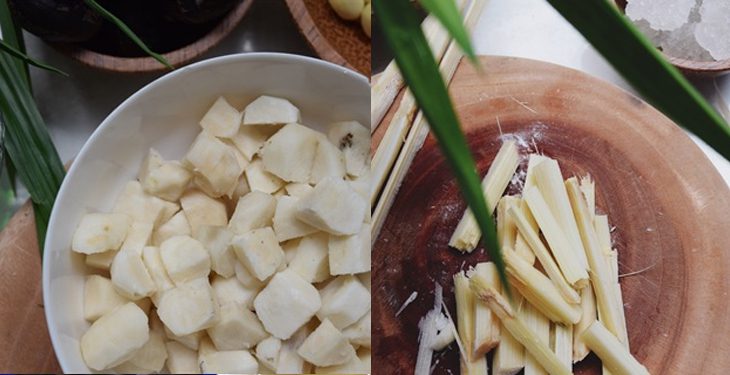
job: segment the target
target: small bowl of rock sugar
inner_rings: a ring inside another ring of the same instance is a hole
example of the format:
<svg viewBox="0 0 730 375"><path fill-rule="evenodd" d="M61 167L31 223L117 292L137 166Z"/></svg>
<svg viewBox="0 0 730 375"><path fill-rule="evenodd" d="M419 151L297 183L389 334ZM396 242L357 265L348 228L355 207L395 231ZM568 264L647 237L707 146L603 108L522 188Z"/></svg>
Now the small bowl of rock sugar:
<svg viewBox="0 0 730 375"><path fill-rule="evenodd" d="M726 0L616 0L617 4L634 24L661 50L671 63L686 73L709 75L715 75L730 72L730 14L730 1Z"/></svg>

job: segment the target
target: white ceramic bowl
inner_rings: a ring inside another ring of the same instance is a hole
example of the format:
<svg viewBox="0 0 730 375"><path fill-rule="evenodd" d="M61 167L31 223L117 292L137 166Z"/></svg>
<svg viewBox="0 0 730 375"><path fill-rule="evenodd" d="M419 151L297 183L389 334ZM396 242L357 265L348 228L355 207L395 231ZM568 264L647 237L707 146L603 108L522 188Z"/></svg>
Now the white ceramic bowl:
<svg viewBox="0 0 730 375"><path fill-rule="evenodd" d="M224 95L238 108L258 95L267 94L287 98L301 109L304 124L320 127L330 122L353 119L369 125L370 91L368 80L361 75L321 60L285 54L258 53L227 56L204 61L177 70L153 82L134 94L109 115L93 134L79 153L62 185L51 215L44 252L43 269L43 288L46 317L54 349L62 369L67 373L90 373L82 358L79 347L79 339L89 326L82 314L84 277L91 271L84 265L83 257L70 251L72 235L83 214L90 212L108 212L125 183L135 177L142 161L150 147L157 148L165 158L181 159L199 130L198 121L218 95Z"/></svg>

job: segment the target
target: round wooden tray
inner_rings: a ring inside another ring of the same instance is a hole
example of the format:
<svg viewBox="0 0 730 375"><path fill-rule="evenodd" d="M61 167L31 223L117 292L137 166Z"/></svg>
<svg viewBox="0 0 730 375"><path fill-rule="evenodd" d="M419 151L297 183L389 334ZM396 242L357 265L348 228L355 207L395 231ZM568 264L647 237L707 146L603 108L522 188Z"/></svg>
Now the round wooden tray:
<svg viewBox="0 0 730 375"><path fill-rule="evenodd" d="M340 19L326 0L286 0L289 9L298 27L310 45L322 59L353 69L369 77L371 73L371 42L362 29L359 21L345 21Z"/></svg>
<svg viewBox="0 0 730 375"><path fill-rule="evenodd" d="M166 70L167 68L151 57L119 57L96 52L82 48L77 45L56 43L54 47L75 59L89 66L106 70L121 72L153 72ZM220 22L217 26L200 39L179 49L163 54L169 63L176 67L183 66L204 53L216 45L238 25L252 4L254 0L243 0L234 7Z"/></svg>
<svg viewBox="0 0 730 375"><path fill-rule="evenodd" d="M708 159L680 128L647 104L627 92L577 71L536 61L515 58L483 57L484 74L478 74L470 64L462 62L449 88L482 176L487 170L500 145L500 134L517 134L525 141L522 145L559 160L564 176L592 174L597 184L597 204L615 226L614 243L619 253L620 274L646 269L621 281L632 354L654 374L723 374L730 366L730 318L730 299L726 296L730 283L730 257L726 250L730 191ZM413 371L417 351L419 319L433 306L434 281L444 286L446 306L455 314L452 274L488 258L481 248L466 256L446 247L448 241L465 208L456 183L433 138L429 137L412 164L373 250L374 293L373 339L374 373L405 374ZM456 373L459 368L457 351L453 345L437 357L434 374ZM577 374L600 374L599 360L593 355L576 366ZM412 292L418 292L418 298L396 318L395 314Z"/></svg>

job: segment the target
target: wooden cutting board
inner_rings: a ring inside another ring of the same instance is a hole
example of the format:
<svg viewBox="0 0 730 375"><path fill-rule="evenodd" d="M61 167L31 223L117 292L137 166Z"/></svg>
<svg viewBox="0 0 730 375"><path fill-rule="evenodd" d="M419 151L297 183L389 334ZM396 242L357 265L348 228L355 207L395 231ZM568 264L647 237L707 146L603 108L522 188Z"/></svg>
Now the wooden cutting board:
<svg viewBox="0 0 730 375"><path fill-rule="evenodd" d="M0 235L0 338L0 373L62 373L51 344L44 313L41 278L41 261L37 241L32 207L28 202L14 215Z"/></svg>
<svg viewBox="0 0 730 375"><path fill-rule="evenodd" d="M730 225L730 190L707 158L679 127L641 100L616 87L582 73L551 64L518 58L482 57L484 74L478 74L470 64L461 63L449 89L482 177L501 145L500 134L516 135L523 150L538 151L559 160L564 176L592 174L597 184L597 206L610 216L622 274L644 269L640 274L621 279L632 354L654 374L720 374L730 369L730 262L726 234ZM466 256L446 247L466 205L433 137L428 138L411 167L373 248L373 338L374 374L412 374L416 358L419 320L433 305L434 281L444 286L446 306L455 314L452 274L488 258L482 247ZM434 375L458 373L458 354L453 345L435 357ZM599 374L601 364L593 355L575 367L578 374ZM398 317L394 316L413 291L418 296Z"/></svg>
<svg viewBox="0 0 730 375"><path fill-rule="evenodd" d="M299 29L311 46L322 59L353 69L369 77L371 72L371 40L363 31L359 21L345 21L338 16L326 0L285 0Z"/></svg>

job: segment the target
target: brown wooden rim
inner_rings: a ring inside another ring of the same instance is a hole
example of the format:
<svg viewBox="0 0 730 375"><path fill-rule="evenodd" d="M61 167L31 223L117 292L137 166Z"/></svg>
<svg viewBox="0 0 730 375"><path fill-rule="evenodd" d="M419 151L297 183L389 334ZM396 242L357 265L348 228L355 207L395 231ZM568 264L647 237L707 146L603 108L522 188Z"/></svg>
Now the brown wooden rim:
<svg viewBox="0 0 730 375"><path fill-rule="evenodd" d="M113 56L96 52L82 48L74 44L52 43L53 47L88 66L111 71L128 73L143 72L159 72L168 69L152 57L142 57L130 58ZM217 44L238 25L252 4L254 0L243 0L235 7L221 20L219 24L199 40L176 50L163 54L170 64L176 67L185 65L201 55Z"/></svg>

